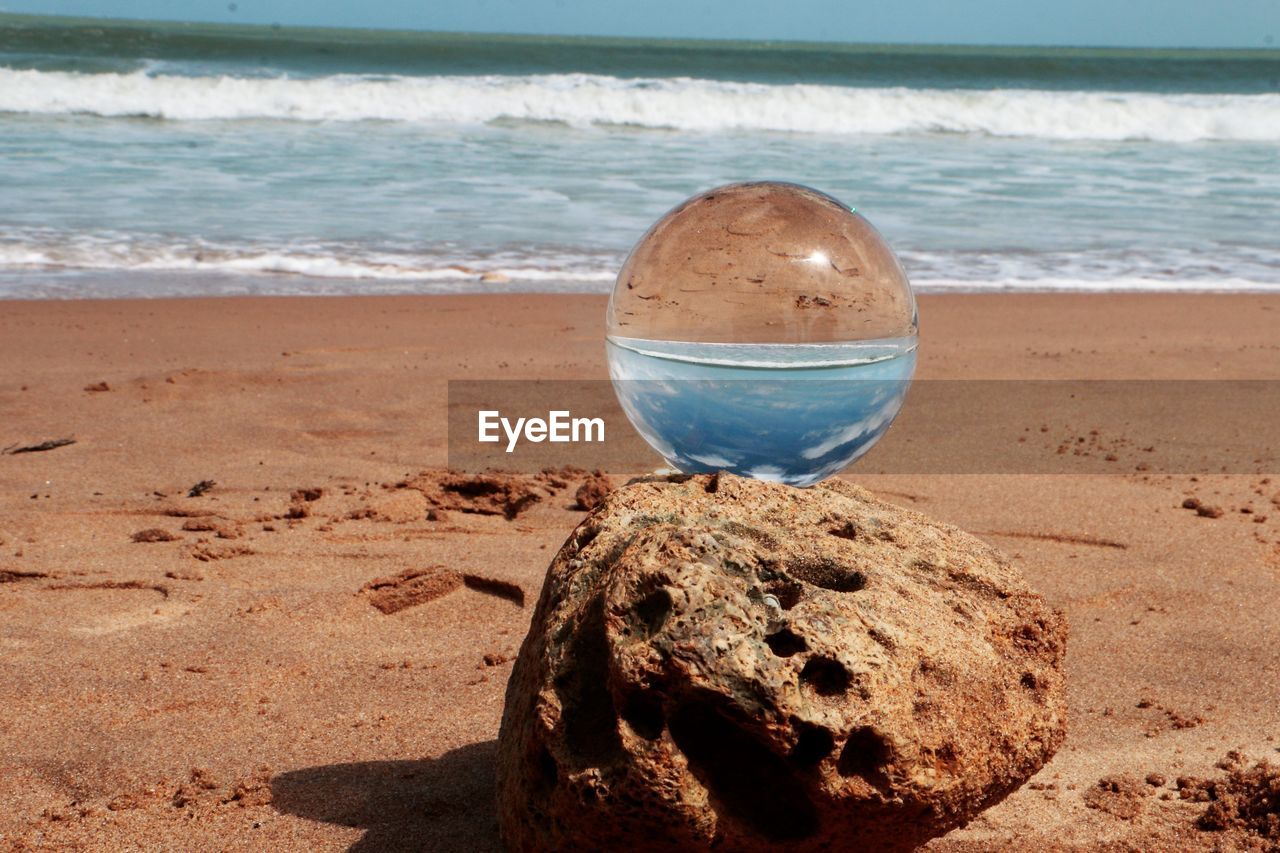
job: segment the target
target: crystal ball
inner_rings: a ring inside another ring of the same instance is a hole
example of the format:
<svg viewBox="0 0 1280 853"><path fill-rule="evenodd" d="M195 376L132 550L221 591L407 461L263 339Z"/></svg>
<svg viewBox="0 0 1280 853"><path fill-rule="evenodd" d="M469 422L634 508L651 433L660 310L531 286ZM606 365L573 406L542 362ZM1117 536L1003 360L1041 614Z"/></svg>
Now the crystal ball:
<svg viewBox="0 0 1280 853"><path fill-rule="evenodd" d="M901 408L916 364L917 312L911 286L895 254L874 227L852 208L817 190L789 183L757 182L727 185L696 195L662 216L636 244L619 272L608 307L606 348L611 378L624 412L642 437L672 466L685 473L721 471L804 487L835 474L866 453L885 432Z"/></svg>

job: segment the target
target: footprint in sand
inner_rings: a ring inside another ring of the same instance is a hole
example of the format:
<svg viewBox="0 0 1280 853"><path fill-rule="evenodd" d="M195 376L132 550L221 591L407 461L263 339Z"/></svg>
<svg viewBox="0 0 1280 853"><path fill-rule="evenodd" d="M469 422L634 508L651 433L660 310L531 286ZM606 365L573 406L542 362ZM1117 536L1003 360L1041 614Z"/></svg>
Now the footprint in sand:
<svg viewBox="0 0 1280 853"><path fill-rule="evenodd" d="M190 612L192 605L171 596L168 588L162 585L135 581L59 582L43 586L25 585L19 593L21 600L12 610L8 621L14 632L54 630L71 634L95 636L120 632L171 621Z"/></svg>
<svg viewBox="0 0 1280 853"><path fill-rule="evenodd" d="M375 608L388 615L437 599L464 587L505 599L520 607L524 606L524 590L514 583L472 574L462 573L441 567L405 570L397 575L373 579L360 590Z"/></svg>

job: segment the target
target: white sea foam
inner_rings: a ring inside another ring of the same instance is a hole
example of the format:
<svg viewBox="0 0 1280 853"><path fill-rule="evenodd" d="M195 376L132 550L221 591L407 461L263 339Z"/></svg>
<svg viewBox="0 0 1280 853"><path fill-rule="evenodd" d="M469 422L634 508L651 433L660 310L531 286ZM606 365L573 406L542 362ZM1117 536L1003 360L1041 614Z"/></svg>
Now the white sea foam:
<svg viewBox="0 0 1280 853"><path fill-rule="evenodd" d="M428 253L392 252L351 245L299 244L280 246L247 244L226 245L195 241L142 240L122 235L62 235L45 231L0 240L0 270L138 272L186 272L240 275L288 276L324 280L371 280L389 282L472 282L485 285L513 282L532 284L540 282L575 283L612 282L617 272L600 267L600 258L592 256L556 256L528 257L500 255L481 258L444 256Z"/></svg>
<svg viewBox="0 0 1280 853"><path fill-rule="evenodd" d="M514 291L533 292L607 292L622 261L622 252L527 249L466 255L455 249L312 242L217 243L205 240L110 232L70 233L49 229L14 229L0 237L0 296L194 295L239 292L272 293L373 293ZM901 256L917 291L1208 292L1280 292L1280 254L1249 249L1227 259L1219 250L1207 265L1203 253L1183 248L1154 251L988 252L901 251Z"/></svg>
<svg viewBox="0 0 1280 853"><path fill-rule="evenodd" d="M149 117L178 120L420 121L475 124L503 119L567 123L572 126L623 125L696 131L756 130L849 135L959 133L1072 140L1239 141L1280 141L1280 94L1168 94L1131 92L866 88L803 84L775 85L682 78L630 79L584 74L518 76L332 76L308 79L165 75L145 72L92 74L0 69L0 112Z"/></svg>
<svg viewBox="0 0 1280 853"><path fill-rule="evenodd" d="M1214 279L1143 278L1131 276L1109 278L1084 278L1046 277L1027 279L967 280L949 279L922 279L912 282L915 291L926 293L951 292L1136 293L1280 293L1280 282L1255 280L1233 277Z"/></svg>

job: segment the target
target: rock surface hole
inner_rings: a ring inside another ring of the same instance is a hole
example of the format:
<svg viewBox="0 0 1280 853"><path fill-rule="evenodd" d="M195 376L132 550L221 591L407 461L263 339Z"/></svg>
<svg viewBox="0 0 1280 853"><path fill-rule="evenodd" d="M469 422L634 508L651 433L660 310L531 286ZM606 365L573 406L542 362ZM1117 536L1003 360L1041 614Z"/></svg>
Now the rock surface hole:
<svg viewBox="0 0 1280 853"><path fill-rule="evenodd" d="M888 786L888 777L884 766L889 760L890 752L883 738L871 727L861 727L852 731L840 753L837 763L837 769L841 776L848 777L858 776L873 786L882 789Z"/></svg>
<svg viewBox="0 0 1280 853"><path fill-rule="evenodd" d="M808 646L804 638L795 633L790 628L784 628L766 636L765 641L774 655L779 657L786 658L807 650Z"/></svg>
<svg viewBox="0 0 1280 853"><path fill-rule="evenodd" d="M850 673L838 661L825 657L814 657L807 661L800 674L800 684L822 697L837 697L847 692L851 683Z"/></svg>
<svg viewBox="0 0 1280 853"><path fill-rule="evenodd" d="M671 716L669 727L673 740L688 759L690 770L708 791L718 812L749 828L770 841L794 841L812 836L819 829L816 810L786 761L704 702L686 701Z"/></svg>

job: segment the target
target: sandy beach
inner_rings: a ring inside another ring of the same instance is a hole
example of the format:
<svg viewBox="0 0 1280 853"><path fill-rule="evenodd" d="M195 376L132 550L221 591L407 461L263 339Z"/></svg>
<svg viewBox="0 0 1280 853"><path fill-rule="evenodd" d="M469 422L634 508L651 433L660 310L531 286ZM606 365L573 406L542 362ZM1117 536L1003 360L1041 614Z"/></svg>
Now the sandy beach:
<svg viewBox="0 0 1280 853"><path fill-rule="evenodd" d="M447 379L605 379L602 296L505 295L0 302L0 504L0 849L498 849L492 798L495 746L507 678L550 559L584 514L574 498L583 477L513 477L497 498L462 487L445 472ZM1202 781L1280 754L1280 472L1247 474L861 475L845 474L884 498L965 528L1009 553L1030 583L1068 616L1069 735L1059 754L1026 786L965 828L929 844L929 851L1274 849L1280 838L1206 825ZM987 295L921 296L920 379L1280 379L1280 297L1256 295ZM431 587L413 574L439 567L449 582ZM1263 404L1241 400L1246 415L1275 419ZM24 454L11 451L64 438L75 442ZM1133 423L1123 439L1141 446L1143 425Z"/></svg>

